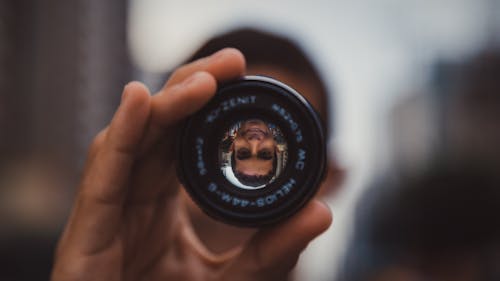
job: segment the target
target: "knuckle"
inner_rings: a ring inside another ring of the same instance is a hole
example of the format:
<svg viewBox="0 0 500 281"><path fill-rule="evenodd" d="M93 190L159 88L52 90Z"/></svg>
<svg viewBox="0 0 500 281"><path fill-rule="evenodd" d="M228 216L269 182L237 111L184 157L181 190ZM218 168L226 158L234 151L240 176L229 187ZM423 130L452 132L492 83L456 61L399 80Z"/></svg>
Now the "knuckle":
<svg viewBox="0 0 500 281"><path fill-rule="evenodd" d="M173 83L179 83L181 82L192 74L198 71L202 71L206 69L210 64L210 57L204 57L184 65L178 67L172 74L168 82L167 81L167 85L169 85Z"/></svg>
<svg viewBox="0 0 500 281"><path fill-rule="evenodd" d="M191 68L189 64L187 65L183 65L176 69L173 73L170 79L170 81L175 81L180 82L181 79L182 81L184 77L188 76L191 72Z"/></svg>

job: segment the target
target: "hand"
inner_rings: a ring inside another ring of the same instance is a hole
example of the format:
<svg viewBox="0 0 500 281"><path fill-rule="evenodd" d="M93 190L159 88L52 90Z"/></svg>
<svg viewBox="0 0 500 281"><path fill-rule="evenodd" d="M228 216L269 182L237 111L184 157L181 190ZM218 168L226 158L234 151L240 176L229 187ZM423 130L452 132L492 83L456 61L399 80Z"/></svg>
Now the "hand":
<svg viewBox="0 0 500 281"><path fill-rule="evenodd" d="M137 82L129 83L124 89L121 103L108 127L97 135L90 149L82 180L71 215L58 245L51 280L276 280L285 279L295 264L301 252L311 240L325 230L331 224L331 214L325 206L317 201L311 202L296 215L281 224L258 231L247 244L223 255L214 255L205 248L194 234L187 215L186 207L179 194L180 185L176 178L174 163L175 159L174 142L177 123L203 106L215 93L218 82L242 76L245 71L245 60L241 53L234 49L224 49L211 56L183 66L176 70L164 87L157 95L151 96L145 86Z"/></svg>

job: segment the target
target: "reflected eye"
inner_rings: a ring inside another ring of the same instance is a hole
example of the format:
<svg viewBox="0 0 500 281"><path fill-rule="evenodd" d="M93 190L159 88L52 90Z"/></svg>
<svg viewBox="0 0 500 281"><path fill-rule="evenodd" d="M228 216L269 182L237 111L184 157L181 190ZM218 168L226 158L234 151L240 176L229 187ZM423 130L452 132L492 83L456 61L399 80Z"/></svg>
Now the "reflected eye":
<svg viewBox="0 0 500 281"><path fill-rule="evenodd" d="M251 154L250 150L249 150L245 148L242 148L236 151L236 158L239 160L244 160L250 158Z"/></svg>
<svg viewBox="0 0 500 281"><path fill-rule="evenodd" d="M264 160L272 160L273 158L273 152L272 152L269 150L261 150L260 152L259 150L257 157Z"/></svg>

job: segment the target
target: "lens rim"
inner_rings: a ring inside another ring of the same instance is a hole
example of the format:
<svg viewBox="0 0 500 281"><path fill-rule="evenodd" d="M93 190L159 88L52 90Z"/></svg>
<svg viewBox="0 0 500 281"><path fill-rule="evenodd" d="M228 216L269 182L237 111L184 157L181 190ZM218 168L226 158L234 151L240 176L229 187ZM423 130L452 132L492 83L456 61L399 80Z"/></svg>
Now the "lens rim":
<svg viewBox="0 0 500 281"><path fill-rule="evenodd" d="M178 160L177 169L179 178L185 189L202 210L210 216L229 224L254 227L273 224L290 216L304 206L306 202L312 198L318 189L324 177L326 168L326 151L325 136L321 120L311 104L295 90L282 82L266 76L246 76L240 79L221 85L216 94L203 108L188 118L184 123L178 139ZM287 141L289 157L286 167L274 181L261 190L245 190L231 184L222 174L218 160L218 150L221 134L237 120L242 120L256 118L276 124L283 132ZM248 99L251 95L255 95L255 103L241 104L225 110L224 103L236 98ZM291 153L301 149L307 153L306 160L300 165L300 154ZM232 202L226 200L227 195L223 201L223 194L232 196ZM259 200L264 198L266 204L262 206ZM249 199L246 206L240 199ZM297 166L301 166L307 170L298 170ZM217 189L210 191L214 186L210 184L215 184ZM217 152L208 148L217 147ZM216 116L208 123L210 116ZM197 143L201 140L202 144Z"/></svg>

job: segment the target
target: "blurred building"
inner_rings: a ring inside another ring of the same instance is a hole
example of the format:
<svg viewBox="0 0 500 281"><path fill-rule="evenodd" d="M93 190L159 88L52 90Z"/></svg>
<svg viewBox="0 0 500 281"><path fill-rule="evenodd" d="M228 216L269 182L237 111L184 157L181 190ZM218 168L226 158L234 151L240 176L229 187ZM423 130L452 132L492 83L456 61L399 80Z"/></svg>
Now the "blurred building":
<svg viewBox="0 0 500 281"><path fill-rule="evenodd" d="M412 280L416 277L425 279L432 275L450 278L433 280L456 280L457 274L462 275L460 280L499 280L498 257L500 253L498 237L500 225L494 217L498 214L498 167L500 163L500 74L500 48L492 42L475 54L460 61L439 61L435 63L430 76L430 84L425 91L406 98L395 107L390 118L392 132L393 162L387 173L364 194L357 207L355 232L339 280Z"/></svg>
<svg viewBox="0 0 500 281"><path fill-rule="evenodd" d="M39 280L48 278L55 242L64 223L85 157L86 149L94 135L107 124L120 100L121 91L126 82L131 80L132 69L128 57L126 29L126 1L71 0L25 1L6 0L0 2L0 260L0 280Z"/></svg>

